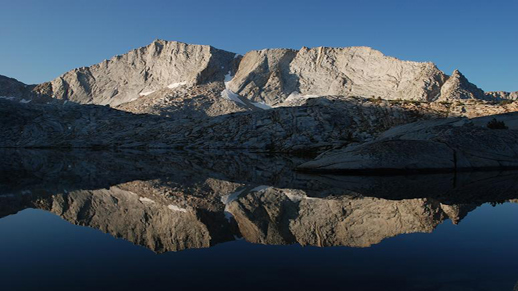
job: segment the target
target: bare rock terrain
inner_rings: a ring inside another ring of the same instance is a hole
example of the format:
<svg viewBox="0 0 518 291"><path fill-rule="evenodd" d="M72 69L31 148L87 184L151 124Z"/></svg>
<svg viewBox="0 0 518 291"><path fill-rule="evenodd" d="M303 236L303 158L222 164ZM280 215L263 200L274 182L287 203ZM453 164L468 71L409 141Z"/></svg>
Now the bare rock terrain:
<svg viewBox="0 0 518 291"><path fill-rule="evenodd" d="M510 114L476 118L472 120L457 118L422 121L395 127L382 134L374 141L348 147L338 150L324 153L315 160L301 165L298 169L310 171L363 172L430 171L466 171L464 170L518 168L518 113L510 113ZM501 127L491 127L491 123L495 124Z"/></svg>

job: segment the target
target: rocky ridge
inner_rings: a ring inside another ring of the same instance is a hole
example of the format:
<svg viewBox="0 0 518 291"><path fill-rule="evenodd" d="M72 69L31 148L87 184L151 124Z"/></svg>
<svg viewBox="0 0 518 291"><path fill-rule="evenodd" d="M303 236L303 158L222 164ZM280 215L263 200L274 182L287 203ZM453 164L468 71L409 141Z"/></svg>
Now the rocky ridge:
<svg viewBox="0 0 518 291"><path fill-rule="evenodd" d="M330 97L307 99L296 106L275 108L270 110L247 111L203 118L211 114L217 115L211 106L205 111L191 109L178 112L162 112L160 117L153 114L136 114L96 105L30 105L4 101L0 109L0 135L4 137L0 141L1 147L42 147L155 148L226 149L252 149L260 151L286 152L303 151L318 151L372 140L382 132L394 126L427 119L461 116L475 117L517 111L517 104L513 103L500 106L476 103L438 103L398 101L386 101L375 99Z"/></svg>
<svg viewBox="0 0 518 291"><path fill-rule="evenodd" d="M320 96L336 96L410 100L430 102L468 99L491 100L516 99L515 93L491 92L487 94L472 84L456 69L451 76L446 75L433 64L398 60L371 48L364 47L331 48L325 47L293 49L268 49L248 52L243 56L204 45L194 45L171 41L156 40L149 45L91 66L74 69L49 82L24 88L25 84L9 85L0 82L0 92L12 90L15 97L26 96L27 101L45 99L80 103L117 106L134 100L139 105L119 107L142 113L156 112L149 107L172 105L156 103L157 99L170 100L170 92L181 87L185 89L214 82L226 85L219 97L229 99L251 110L268 108L272 106L286 106L290 100ZM174 92L176 100L189 99L189 94ZM236 109L230 107L221 111L226 113ZM219 102L214 97L210 102Z"/></svg>

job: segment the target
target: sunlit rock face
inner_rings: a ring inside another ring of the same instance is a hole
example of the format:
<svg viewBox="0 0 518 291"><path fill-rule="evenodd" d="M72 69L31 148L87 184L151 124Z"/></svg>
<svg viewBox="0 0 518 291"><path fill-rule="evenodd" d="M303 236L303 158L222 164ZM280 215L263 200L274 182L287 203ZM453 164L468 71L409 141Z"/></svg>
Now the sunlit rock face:
<svg viewBox="0 0 518 291"><path fill-rule="evenodd" d="M251 51L242 56L206 45L187 44L173 41L156 40L148 45L91 66L74 69L49 82L30 86L6 77L0 77L0 95L18 101L37 103L43 101L70 101L82 104L108 105L132 112L170 115L195 108L210 116L243 110L256 111L278 106L290 106L293 102L315 97L330 96L374 98L428 102L438 101L447 102L458 100L495 100L516 99L516 92L484 92L471 83L456 69L450 77L442 72L432 63L405 61L383 55L380 51L367 47L347 47L341 48L323 47L294 49L268 49ZM190 103L184 106L178 102Z"/></svg>
<svg viewBox="0 0 518 291"><path fill-rule="evenodd" d="M518 91L512 92L499 91L495 91L493 92L486 92L486 95L488 95L488 97L493 99L510 100L518 100Z"/></svg>
<svg viewBox="0 0 518 291"><path fill-rule="evenodd" d="M467 99L476 99L478 100L491 99L490 96L485 95L484 91L469 82L464 75L457 70L455 70L452 75L448 77L447 81L443 84L438 101L451 101Z"/></svg>
<svg viewBox="0 0 518 291"><path fill-rule="evenodd" d="M299 51L283 49L270 49L250 52L245 55L234 78L230 83L230 89L257 102L261 101L274 106L280 104L288 98L295 98L299 95L304 96L323 96L332 95L374 97L379 97L390 100L399 99L409 100L432 101L438 97L441 86L447 77L431 63L408 62L385 56L379 51L366 47L331 48L323 47L316 48L303 48Z"/></svg>
<svg viewBox="0 0 518 291"><path fill-rule="evenodd" d="M193 45L171 41L156 40L148 46L133 50L123 55L116 56L111 59L89 67L79 68L66 73L50 82L54 98L85 104L98 104L103 105L108 104L114 106L137 99L164 88L174 88L186 85L204 84L213 81L223 81L226 73L232 72L236 54L216 49L206 45Z"/></svg>

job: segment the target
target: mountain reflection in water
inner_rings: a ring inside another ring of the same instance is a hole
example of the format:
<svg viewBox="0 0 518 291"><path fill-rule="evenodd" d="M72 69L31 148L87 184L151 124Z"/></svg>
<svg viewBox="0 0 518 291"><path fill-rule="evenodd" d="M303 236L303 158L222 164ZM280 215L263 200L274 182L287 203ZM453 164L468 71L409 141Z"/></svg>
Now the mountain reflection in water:
<svg viewBox="0 0 518 291"><path fill-rule="evenodd" d="M207 153L160 151L145 152L133 151L110 152L95 151L3 150L0 168L0 218L31 208L48 211L73 224L93 228L160 253L212 247L227 242L241 240L255 244L316 246L320 247L341 246L364 248L378 244L388 238L411 233L431 233L446 219L458 224L471 212L486 202L495 205L518 200L518 172L489 172L404 176L315 176L294 172L293 168L306 158L236 152ZM469 290L494 290L490 289L464 289Z"/></svg>

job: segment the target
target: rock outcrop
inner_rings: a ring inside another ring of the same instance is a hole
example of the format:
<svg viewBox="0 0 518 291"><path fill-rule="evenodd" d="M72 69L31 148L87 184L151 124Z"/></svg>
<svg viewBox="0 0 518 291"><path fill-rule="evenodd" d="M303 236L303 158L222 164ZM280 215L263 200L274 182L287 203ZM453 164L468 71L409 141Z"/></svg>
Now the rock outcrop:
<svg viewBox="0 0 518 291"><path fill-rule="evenodd" d="M183 112L183 119L166 118L153 115L134 114L96 105L46 105L30 106L8 102L0 108L0 135L4 137L0 142L0 147L125 147L168 148L255 149L263 151L309 151L343 145L351 142L370 140L379 133L395 125L441 116L442 112L436 112L430 108L422 111L404 108L406 105L391 105L379 106L369 100L352 98L346 100L321 98L308 100L304 106L278 108L269 110L235 113L204 119L195 118L206 113L195 110Z"/></svg>
<svg viewBox="0 0 518 291"><path fill-rule="evenodd" d="M335 151L328 152L323 154L315 160L299 166L299 170L314 171L360 172L382 172L389 173L415 171L456 171L486 169L518 168L518 114L513 113L502 116L486 117L477 118L471 121L466 119L448 119L424 121L408 124L393 128L382 134L377 140ZM488 128L492 118L503 122L508 129L494 129Z"/></svg>

